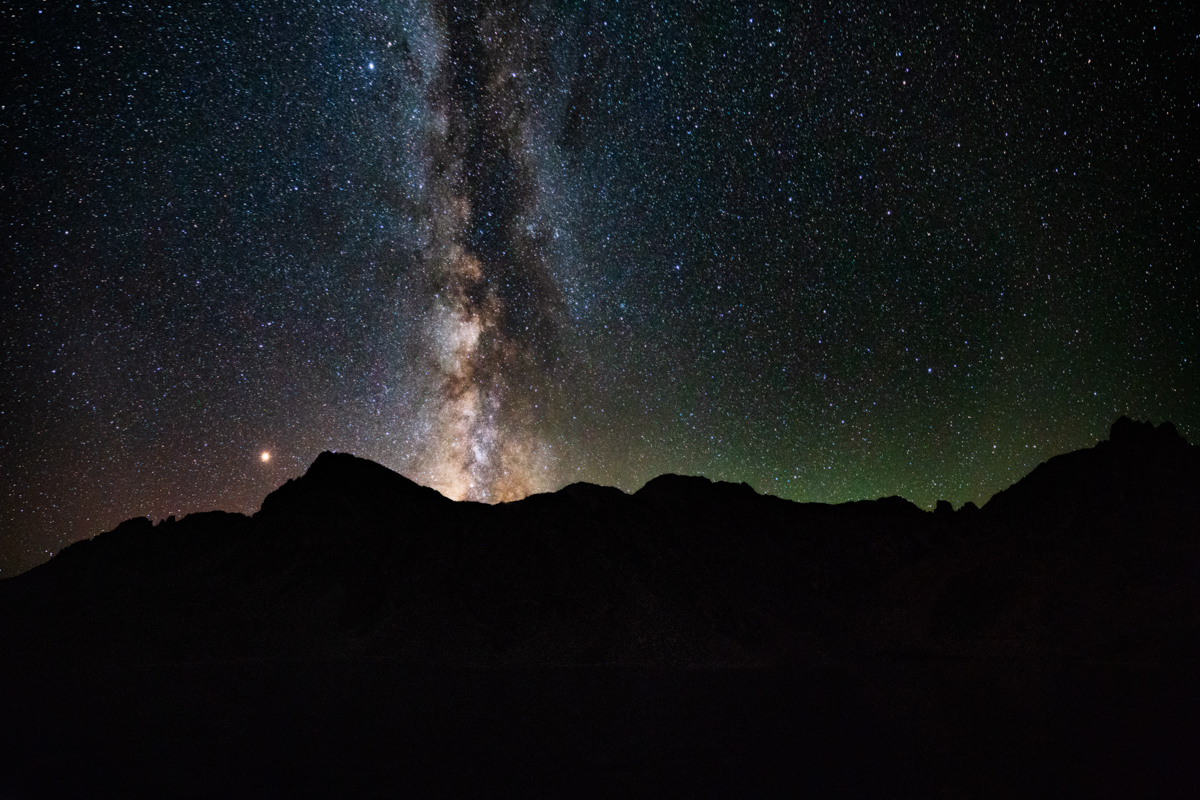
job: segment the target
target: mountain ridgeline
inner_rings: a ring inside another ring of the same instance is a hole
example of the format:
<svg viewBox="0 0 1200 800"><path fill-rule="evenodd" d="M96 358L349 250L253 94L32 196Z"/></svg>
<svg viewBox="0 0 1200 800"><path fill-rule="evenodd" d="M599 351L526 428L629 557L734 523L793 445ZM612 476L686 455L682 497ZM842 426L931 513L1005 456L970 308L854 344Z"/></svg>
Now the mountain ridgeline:
<svg viewBox="0 0 1200 800"><path fill-rule="evenodd" d="M1200 448L1188 445L1172 428L1121 419L1097 446L1052 458L983 506L927 512L898 497L836 505L800 504L757 494L748 486L665 474L633 494L586 483L496 506L449 500L374 463L343 454L322 453L304 475L270 494L253 517L212 511L154 524L144 517L68 547L42 566L0 584L0 797L479 797L1197 797L1200 785L1195 749L1200 689Z"/></svg>
<svg viewBox="0 0 1200 800"><path fill-rule="evenodd" d="M454 502L369 460L323 452L304 475L271 492L253 517L214 511L165 520L131 519L110 532L68 546L48 563L0 584L0 632L10 662L113 664L312 658L387 659L411 664L498 667L593 665L736 667L835 662L867 658L1090 660L1184 665L1200 662L1200 450L1186 443L1169 422L1156 427L1122 418L1098 446L1052 458L983 506L927 512L898 497L833 505L796 503L758 494L748 486L673 475L657 477L634 494L584 483L499 506Z"/></svg>

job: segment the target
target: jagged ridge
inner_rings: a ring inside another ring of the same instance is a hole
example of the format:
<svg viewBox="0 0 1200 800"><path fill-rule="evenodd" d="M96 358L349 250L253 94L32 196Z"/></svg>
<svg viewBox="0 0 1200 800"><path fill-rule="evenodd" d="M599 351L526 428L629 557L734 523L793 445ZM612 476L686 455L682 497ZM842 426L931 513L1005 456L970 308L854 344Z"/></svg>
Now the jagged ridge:
<svg viewBox="0 0 1200 800"><path fill-rule="evenodd" d="M1122 418L1098 446L1052 458L978 510L927 513L899 497L837 505L800 504L758 494L749 486L671 475L656 478L634 494L584 483L500 506L453 502L375 463L344 454L322 453L306 473L269 494L253 518L214 511L153 525L144 517L66 549L44 566L0 584L6 639L21 657L46 662L66 658L111 661L318 656L388 657L419 663L543 665L581 663L752 665L900 653L948 656L1118 657L1191 662L1199 636L1200 448L1189 446L1167 422L1157 428ZM62 631L50 641L42 632L49 624Z"/></svg>

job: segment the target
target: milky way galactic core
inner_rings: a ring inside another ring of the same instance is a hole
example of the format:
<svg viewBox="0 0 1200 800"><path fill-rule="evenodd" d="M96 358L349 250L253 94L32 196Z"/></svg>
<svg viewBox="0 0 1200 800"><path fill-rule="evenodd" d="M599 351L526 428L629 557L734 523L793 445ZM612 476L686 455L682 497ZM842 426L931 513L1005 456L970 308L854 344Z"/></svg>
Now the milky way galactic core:
<svg viewBox="0 0 1200 800"><path fill-rule="evenodd" d="M451 8L432 7L402 27L421 32L409 42L408 67L419 90L420 135L415 138L416 189L407 199L415 204L421 236L421 266L433 291L423 332L432 355L418 429L415 477L454 499L508 501L557 487L558 473L551 470L550 446L537 426L537 407L550 399L551 356L560 301L543 244L554 235L542 204L543 181L537 158L540 140L535 109L544 107L545 84L537 80L538 65L553 71L545 28L522 7L499 3L493 9L482 5L464 20Z"/></svg>

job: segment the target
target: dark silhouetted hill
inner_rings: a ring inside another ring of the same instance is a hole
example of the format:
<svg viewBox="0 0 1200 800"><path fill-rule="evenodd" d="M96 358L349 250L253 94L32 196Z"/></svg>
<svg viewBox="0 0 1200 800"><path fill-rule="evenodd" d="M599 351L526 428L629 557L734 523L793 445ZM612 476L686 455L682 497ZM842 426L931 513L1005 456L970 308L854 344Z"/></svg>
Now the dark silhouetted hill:
<svg viewBox="0 0 1200 800"><path fill-rule="evenodd" d="M271 492L253 517L212 511L156 524L143 517L65 549L45 565L0 583L0 659L13 687L44 678L86 674L95 693L95 675L158 675L164 670L215 669L225 682L233 670L294 670L329 669L378 693L381 665L436 684L461 702L463 686L519 673L509 691L545 704L536 675L641 675L657 687L670 674L689 687L716 668L741 687L760 716L779 698L801 717L873 737L892 724L926 748L922 755L888 738L890 758L922 764L911 777L924 789L982 786L973 772L945 766L956 747L968 765L992 763L975 723L956 714L1006 715L1014 740L1036 752L1026 733L1039 725L1052 734L1072 713L1071 680L1099 725L1126 724L1140 706L1165 732L1197 698L1172 677L1200 669L1200 448L1188 445L1168 422L1156 427L1122 418L1098 446L1052 458L983 506L925 512L900 497L835 505L795 503L757 494L750 486L672 475L658 477L633 494L585 483L497 506L453 502L375 463L344 454L322 453L304 475ZM578 690L590 725L613 698ZM855 759L841 752L829 768L853 785ZM1120 689L1123 670L1154 677L1150 688ZM685 761L715 732L698 722ZM154 704L187 704L171 689L157 688ZM660 708L645 725L685 724ZM1166 765L1164 786L1195 773ZM1082 770L1079 754L1061 742L1057 754ZM750 724L731 705L720 724ZM633 722L608 720L614 735L628 736ZM1047 781L1067 781L1059 768L1042 764ZM1093 731L1105 747L1131 744ZM715 702L708 687L692 701ZM731 761L722 779L741 774ZM499 718L486 736L502 736Z"/></svg>

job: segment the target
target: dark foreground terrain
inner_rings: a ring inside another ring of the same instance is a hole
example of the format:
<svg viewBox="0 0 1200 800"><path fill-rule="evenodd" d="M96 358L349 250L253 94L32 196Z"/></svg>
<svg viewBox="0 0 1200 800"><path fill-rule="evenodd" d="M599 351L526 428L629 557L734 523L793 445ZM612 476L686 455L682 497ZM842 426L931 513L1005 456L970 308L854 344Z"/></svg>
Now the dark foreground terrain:
<svg viewBox="0 0 1200 800"><path fill-rule="evenodd" d="M1200 696L1194 671L1101 664L1066 663L1051 670L1027 663L917 663L903 660L811 667L679 670L593 666L550 669L433 669L359 660L175 665L57 673L25 682L16 697L6 692L7 797L181 796L186 797L532 796L801 797L1196 797L1196 728Z"/></svg>
<svg viewBox="0 0 1200 800"><path fill-rule="evenodd" d="M134 519L0 586L0 797L199 796L653 796L1200 797L1200 452L1171 428L1121 420L1097 447L1053 458L982 508L925 512L899 498L834 506L788 503L742 486L664 475L633 495L585 484L499 507L451 502L373 463L324 453L304 476L271 493L253 518L216 512L158 523Z"/></svg>

